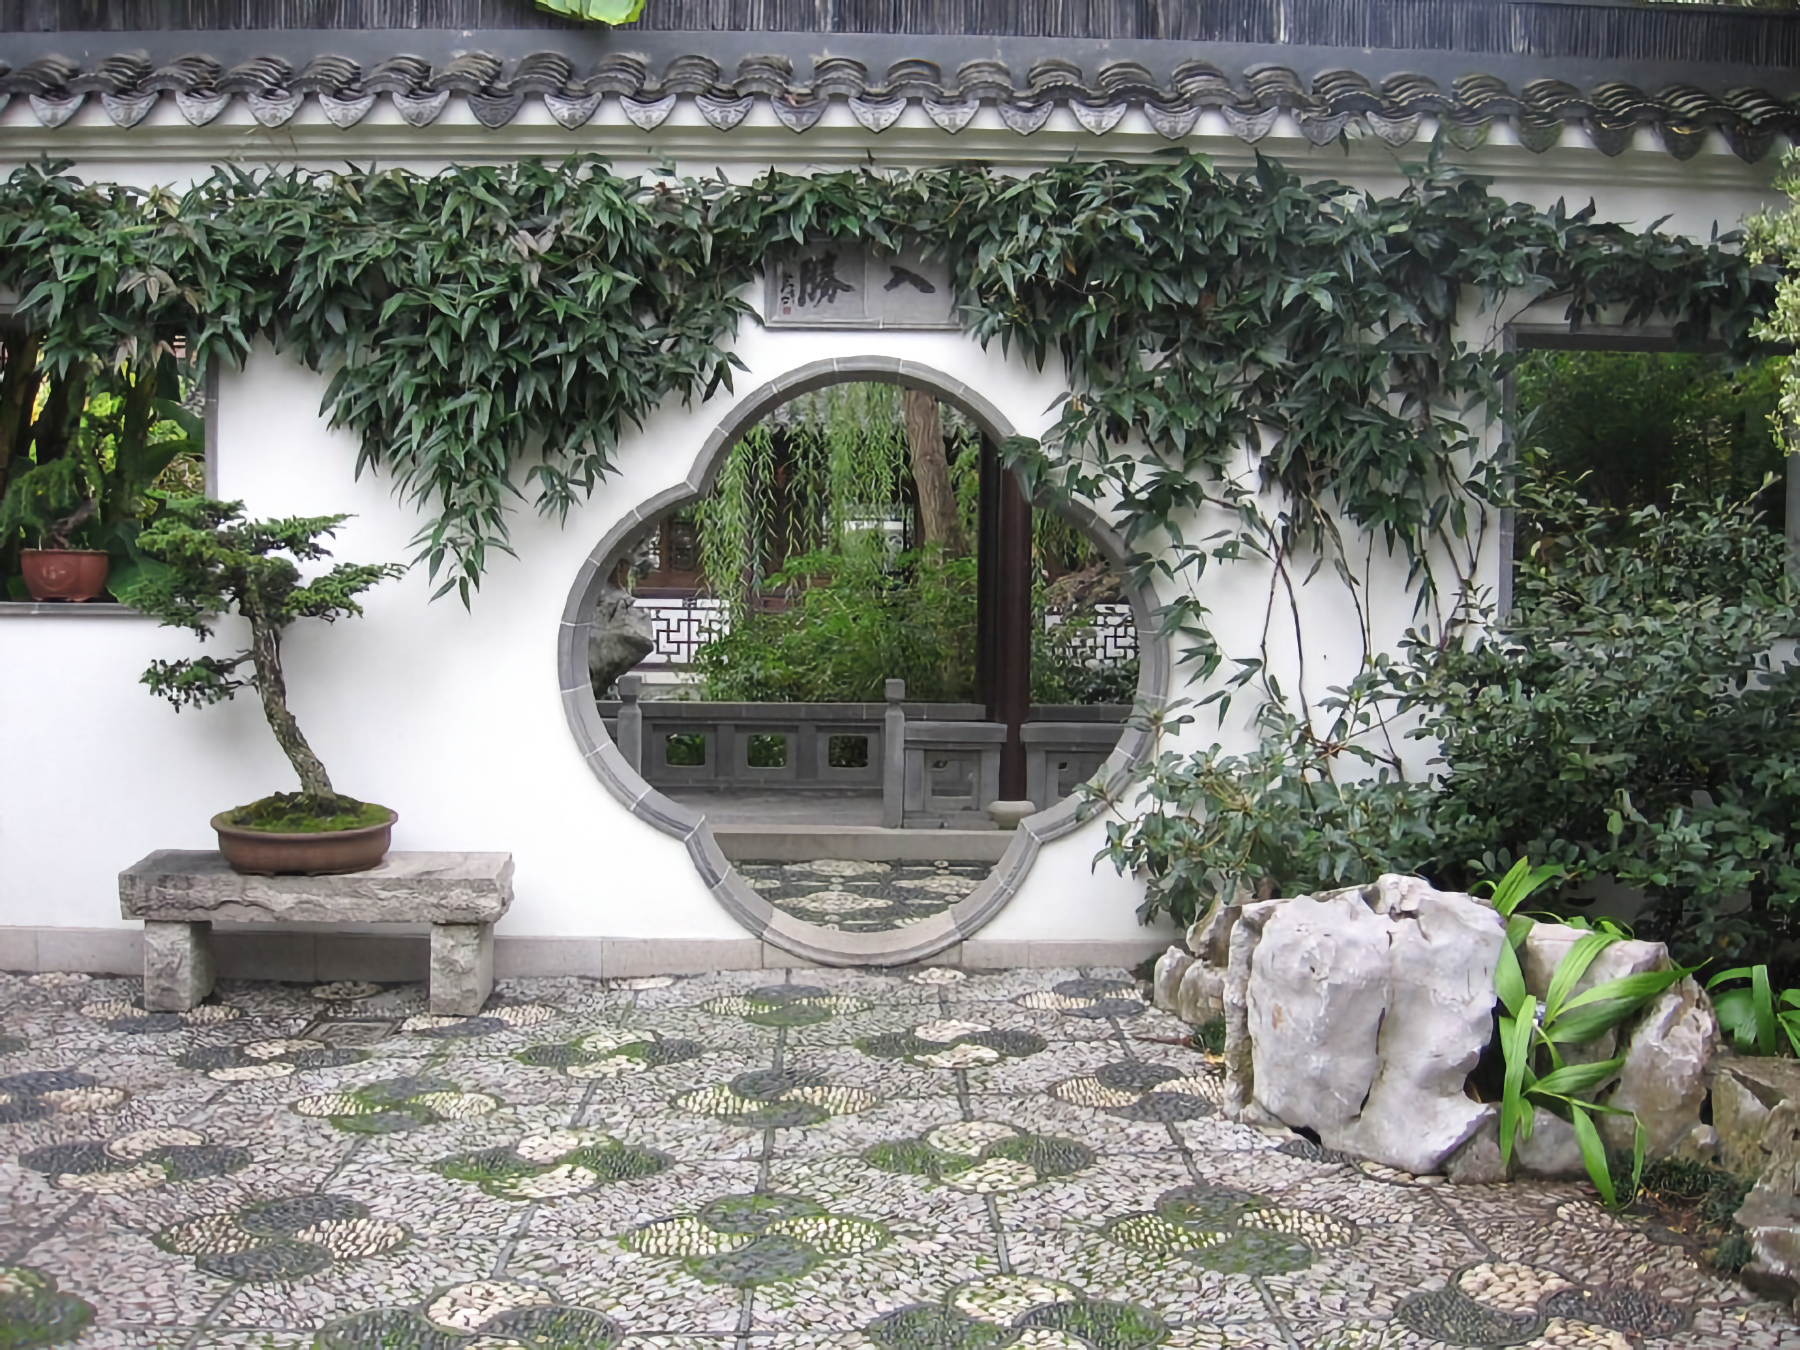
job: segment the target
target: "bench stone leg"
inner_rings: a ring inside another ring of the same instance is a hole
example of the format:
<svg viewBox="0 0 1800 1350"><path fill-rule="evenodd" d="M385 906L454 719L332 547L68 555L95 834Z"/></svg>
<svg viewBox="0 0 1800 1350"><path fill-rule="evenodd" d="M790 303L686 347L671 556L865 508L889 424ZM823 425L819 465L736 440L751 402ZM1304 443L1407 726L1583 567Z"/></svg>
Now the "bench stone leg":
<svg viewBox="0 0 1800 1350"><path fill-rule="evenodd" d="M480 1012L493 989L493 928L491 923L471 924L436 924L432 927L428 995L431 1014L449 1016L473 1016Z"/></svg>
<svg viewBox="0 0 1800 1350"><path fill-rule="evenodd" d="M205 921L188 922L145 920L143 938L144 978L144 1007L151 1012L184 1012L192 1009L214 990L215 970L210 944L211 922Z"/></svg>

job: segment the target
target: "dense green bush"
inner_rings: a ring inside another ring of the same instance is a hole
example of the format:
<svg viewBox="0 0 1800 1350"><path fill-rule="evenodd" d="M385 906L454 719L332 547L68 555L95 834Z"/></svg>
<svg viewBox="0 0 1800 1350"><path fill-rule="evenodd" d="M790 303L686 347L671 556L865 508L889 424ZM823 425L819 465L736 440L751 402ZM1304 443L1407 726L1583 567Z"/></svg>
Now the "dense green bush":
<svg viewBox="0 0 1800 1350"><path fill-rule="evenodd" d="M1110 704L1132 704L1136 698L1141 666L1136 656L1111 663L1094 660L1083 646L1062 639L1058 633L1041 629L1034 633L1031 694L1032 703L1089 705Z"/></svg>
<svg viewBox="0 0 1800 1350"><path fill-rule="evenodd" d="M1623 512L1591 504L1563 484L1527 489L1513 609L1504 623L1470 644L1417 641L1393 679L1404 704L1424 712L1419 734L1439 741L1445 777L1432 811L1438 873L1456 882L1518 856L1566 865L1575 878L1607 873L1646 892L1653 906L1640 927L1668 942L1682 960L1730 956L1791 931L1800 884L1792 840L1800 785L1800 669L1786 664L1800 625L1782 537L1760 526L1754 504L1677 498L1675 508Z"/></svg>
<svg viewBox="0 0 1800 1350"><path fill-rule="evenodd" d="M1785 357L1768 357L1745 364L1722 352L1662 352L1538 350L1525 353L1514 375L1518 410L1530 413L1529 436L1559 473L1579 479L1588 498L1618 508L1671 505L1677 483L1702 496L1741 498L1754 493L1766 475L1782 471L1783 448L1770 433ZM1777 496L1764 503L1769 528L1782 529L1784 503Z"/></svg>
<svg viewBox="0 0 1800 1350"><path fill-rule="evenodd" d="M1121 871L1140 871L1148 885L1139 917L1144 923L1165 912L1179 924L1193 923L1218 898L1302 894L1370 881L1384 872L1409 872L1433 852L1435 842L1428 819L1433 795L1425 785L1400 781L1383 771L1366 778L1345 774L1340 762L1359 710L1346 704L1324 738L1284 712L1269 706L1261 716L1262 743L1253 754L1227 757L1217 745L1196 754L1164 753L1145 772L1135 814L1108 821L1106 854Z"/></svg>
<svg viewBox="0 0 1800 1350"><path fill-rule="evenodd" d="M695 660L708 699L728 701L880 702L887 678L905 679L910 700L933 702L978 702L975 662L977 592L975 558L945 559L921 550L890 559L877 548L854 547L844 552L810 553L790 560L785 570L765 582L765 592L783 597L785 608L746 607L726 632L696 650ZM1092 619L1078 612L1047 629L1039 606L1035 607L1032 661L1032 699L1041 703L1132 703L1136 694L1138 661L1096 664L1083 638Z"/></svg>
<svg viewBox="0 0 1800 1350"><path fill-rule="evenodd" d="M1786 665L1800 622L1781 537L1761 526L1754 504L1676 498L1675 508L1620 511L1590 503L1562 481L1524 488L1513 607L1502 623L1478 614L1457 641L1416 632L1400 660L1380 662L1328 703L1338 721L1324 736L1283 715L1265 716L1263 746L1252 756L1166 755L1149 769L1130 813L1111 825L1108 853L1120 867L1143 868L1151 883L1145 918L1164 910L1187 922L1220 892L1298 893L1368 880L1383 870L1415 871L1461 888L1521 857L1565 866L1571 885L1607 873L1649 897L1638 931L1665 941L1687 963L1766 949L1795 933L1800 877L1794 842L1800 775L1800 668ZM1381 762L1358 738L1390 716L1407 712L1421 719L1414 734L1439 745L1433 786L1385 775L1334 784L1352 758Z"/></svg>
<svg viewBox="0 0 1800 1350"><path fill-rule="evenodd" d="M695 659L709 699L733 701L881 702L886 678L905 679L910 700L967 701L975 698L975 561L904 553L891 563L878 548L854 548L841 553L811 553L790 560L784 572L768 580L765 593L786 594L786 609L747 609L724 634L698 649Z"/></svg>

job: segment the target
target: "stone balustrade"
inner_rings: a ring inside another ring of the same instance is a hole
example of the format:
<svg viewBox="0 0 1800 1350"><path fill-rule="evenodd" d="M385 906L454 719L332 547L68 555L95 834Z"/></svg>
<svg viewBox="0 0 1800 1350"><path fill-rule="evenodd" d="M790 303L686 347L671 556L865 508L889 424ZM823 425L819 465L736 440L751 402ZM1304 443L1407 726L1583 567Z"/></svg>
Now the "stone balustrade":
<svg viewBox="0 0 1800 1350"><path fill-rule="evenodd" d="M627 674L618 681L620 699L599 704L603 720L626 760L651 786L660 789L754 792L863 791L883 798L883 823L889 828L988 828L987 808L999 797L999 760L1006 729L976 704L906 702L904 681L888 680L885 703L761 703L642 698L642 677ZM1034 705L1021 733L1027 755L1027 797L1042 808L1065 796L1101 767L1117 741L1130 709L1123 705Z"/></svg>

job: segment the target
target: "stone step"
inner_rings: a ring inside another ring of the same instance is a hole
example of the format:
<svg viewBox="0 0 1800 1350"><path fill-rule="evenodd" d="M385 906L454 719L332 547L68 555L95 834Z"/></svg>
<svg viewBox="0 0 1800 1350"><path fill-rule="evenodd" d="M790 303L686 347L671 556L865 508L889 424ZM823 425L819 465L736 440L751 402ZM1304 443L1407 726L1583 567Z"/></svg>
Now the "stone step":
<svg viewBox="0 0 1800 1350"><path fill-rule="evenodd" d="M799 862L827 859L894 862L963 862L998 863L1012 840L1013 832L997 830L917 829L888 830L879 827L847 825L781 826L747 822L712 824L712 832L726 858L732 861Z"/></svg>

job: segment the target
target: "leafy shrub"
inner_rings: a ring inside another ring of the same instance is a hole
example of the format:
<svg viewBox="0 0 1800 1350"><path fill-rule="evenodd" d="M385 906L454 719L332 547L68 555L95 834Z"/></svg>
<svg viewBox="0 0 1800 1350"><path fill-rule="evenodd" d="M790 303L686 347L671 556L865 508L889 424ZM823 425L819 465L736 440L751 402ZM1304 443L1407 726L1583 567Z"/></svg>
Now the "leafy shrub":
<svg viewBox="0 0 1800 1350"><path fill-rule="evenodd" d="M1414 633L1400 661L1380 661L1323 705L1337 720L1322 736L1286 713L1264 713L1262 745L1252 755L1164 754L1141 774L1136 802L1110 827L1106 854L1122 869L1142 869L1150 884L1142 919L1164 912L1185 923L1232 891L1292 894L1363 882L1382 871L1416 872L1459 889L1526 856L1560 867L1571 883L1607 873L1647 894L1650 909L1636 921L1642 935L1664 940L1684 965L1738 954L1795 936L1800 873L1793 836L1800 784L1800 668L1787 664L1800 621L1781 536L1761 527L1755 504L1677 498L1674 508L1620 511L1590 503L1563 481L1521 489L1521 539L1526 546L1510 615L1471 614L1467 642ZM1384 775L1345 782L1379 758L1357 744L1358 733L1390 714L1412 712L1439 751L1431 786Z"/></svg>
<svg viewBox="0 0 1800 1350"><path fill-rule="evenodd" d="M890 567L876 549L853 549L840 553L811 553L795 558L765 588L787 596L787 609L747 610L727 632L699 649L695 659L709 699L726 701L881 702L886 679L905 679L910 699L925 701L973 700L975 687L975 561L967 558L947 559L918 552L901 554Z"/></svg>
<svg viewBox="0 0 1800 1350"><path fill-rule="evenodd" d="M1564 866L1572 879L1608 873L1646 893L1652 906L1638 924L1686 961L1736 956L1750 946L1791 933L1800 883L1792 827L1800 794L1800 670L1785 660L1800 626L1781 537L1759 526L1754 504L1677 498L1675 508L1622 512L1590 504L1566 484L1551 482L1525 491L1527 555L1516 573L1514 609L1504 622L1467 645L1415 638L1406 665L1387 671L1401 704L1423 714L1417 734L1438 741L1444 778L1429 815L1438 845L1426 868L1452 884L1498 868L1499 860L1528 856Z"/></svg>
<svg viewBox="0 0 1800 1350"><path fill-rule="evenodd" d="M1034 607L1033 649L1031 664L1031 700L1041 704L1132 704L1136 699L1141 663L1136 657L1118 661L1101 661L1087 640L1096 625L1091 615L1067 615L1056 625L1045 625L1038 607Z"/></svg>
<svg viewBox="0 0 1800 1350"><path fill-rule="evenodd" d="M726 631L697 650L695 659L708 699L732 701L880 702L887 678L905 679L909 699L932 702L976 701L977 564L974 558L944 558L933 551L906 552L891 561L880 550L853 547L841 552L814 552L791 559L783 571L767 580L764 590L783 597L785 609L745 607ZM1034 606L1031 696L1034 702L1075 704L1130 703L1135 700L1139 670L1137 659L1108 664L1096 661L1085 639L1094 624L1090 615L1076 614L1049 628L1042 622L1042 602Z"/></svg>
<svg viewBox="0 0 1800 1350"><path fill-rule="evenodd" d="M1784 358L1777 356L1742 365L1725 352L1649 352L1540 350L1524 352L1515 373L1517 408L1530 414L1529 435L1559 472L1580 480L1586 496L1622 510L1650 505L1670 506L1677 483L1702 496L1742 498L1755 492L1766 475L1782 471L1783 447L1770 433L1770 418L1777 406ZM1778 531L1783 502L1766 503Z"/></svg>
<svg viewBox="0 0 1800 1350"><path fill-rule="evenodd" d="M1148 886L1138 917L1146 924L1165 911L1178 924L1191 924L1217 900L1245 891L1262 896L1298 894L1369 882L1384 872L1409 872L1435 849L1428 818L1433 796L1428 786L1398 781L1385 774L1339 782L1344 768L1337 761L1354 715L1346 709L1329 737L1320 738L1287 713L1271 708L1262 714L1262 744L1251 755L1226 756L1217 745L1199 753L1163 753L1141 776L1138 814L1108 822L1105 854L1122 871L1140 871Z"/></svg>

